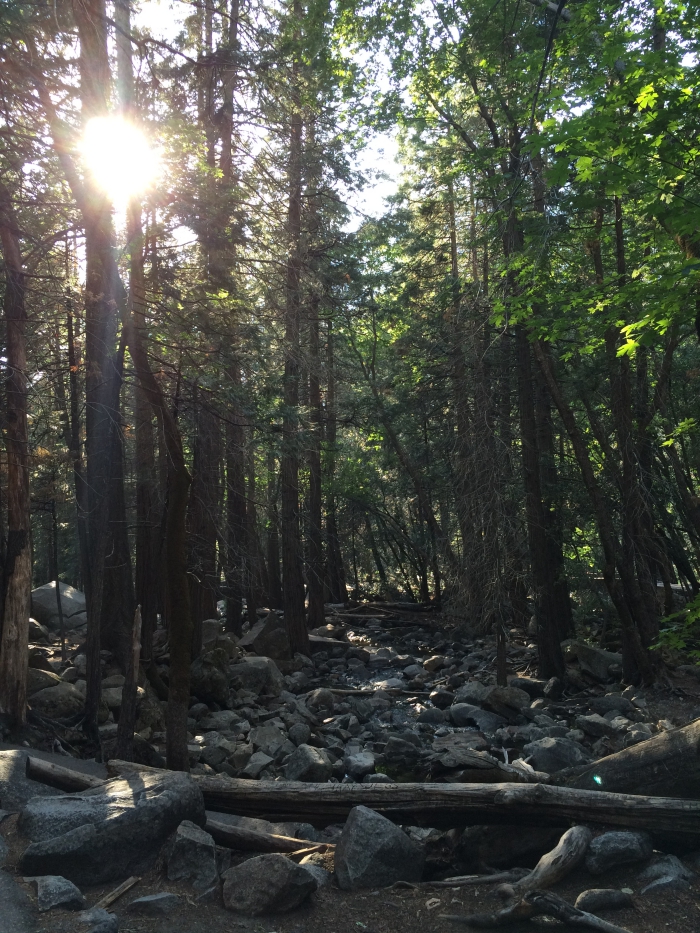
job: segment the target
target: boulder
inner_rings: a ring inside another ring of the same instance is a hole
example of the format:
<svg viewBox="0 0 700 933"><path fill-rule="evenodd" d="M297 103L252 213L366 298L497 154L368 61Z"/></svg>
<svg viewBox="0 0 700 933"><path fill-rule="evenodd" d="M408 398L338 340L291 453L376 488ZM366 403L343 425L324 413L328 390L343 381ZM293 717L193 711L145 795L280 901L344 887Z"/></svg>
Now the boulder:
<svg viewBox="0 0 700 933"><path fill-rule="evenodd" d="M203 891L212 886L218 879L216 856L216 847L213 837L191 821L185 820L178 827L167 860L167 876L169 881L189 881L196 890Z"/></svg>
<svg viewBox="0 0 700 933"><path fill-rule="evenodd" d="M47 628L39 623L36 619L30 618L29 621L29 637L28 639L30 644L47 644L50 640L50 634Z"/></svg>
<svg viewBox="0 0 700 933"><path fill-rule="evenodd" d="M611 737L617 734L620 730L615 727L612 722L597 713L587 715L581 715L576 717L575 722L575 727L581 730L586 734L595 738L606 737Z"/></svg>
<svg viewBox="0 0 700 933"><path fill-rule="evenodd" d="M128 906L127 911L133 914L145 916L163 916L171 913L180 906L182 902L182 898L177 894L168 892L163 892L141 897L131 902Z"/></svg>
<svg viewBox="0 0 700 933"><path fill-rule="evenodd" d="M29 879L36 885L38 911L43 912L58 906L70 910L83 910L86 906L86 899L77 886L64 877L57 875L46 875Z"/></svg>
<svg viewBox="0 0 700 933"><path fill-rule="evenodd" d="M200 719L198 728L204 731L214 730L219 732L236 731L236 726L244 721L238 712L231 710L222 710L215 712L206 712L204 716ZM190 714L193 714L191 709Z"/></svg>
<svg viewBox="0 0 700 933"><path fill-rule="evenodd" d="M266 693L272 695L278 695L285 687L283 675L272 659L265 657L247 657L230 667L230 674L233 687L237 690L244 690L256 694Z"/></svg>
<svg viewBox="0 0 700 933"><path fill-rule="evenodd" d="M31 615L36 621L50 629L58 630L59 624L55 580L33 590L31 594ZM86 605L86 599L84 593L63 583L59 583L61 603L65 627L70 630L85 621ZM80 615L80 619L73 618Z"/></svg>
<svg viewBox="0 0 700 933"><path fill-rule="evenodd" d="M628 908L633 906L632 896L627 892L617 889L588 889L579 894L574 905L577 909L596 914L602 910L614 910Z"/></svg>
<svg viewBox="0 0 700 933"><path fill-rule="evenodd" d="M360 782L368 775L372 774L375 769L375 758L371 751L362 751L349 754L346 753L343 762L345 773L355 781Z"/></svg>
<svg viewBox="0 0 700 933"><path fill-rule="evenodd" d="M535 770L551 773L591 761L591 755L577 742L570 739L555 737L545 737L529 743L524 746L525 755L531 758L531 764Z"/></svg>
<svg viewBox="0 0 700 933"><path fill-rule="evenodd" d="M289 730L288 735L289 739L297 746L304 744L307 744L311 736L311 729L306 723L300 722L296 722Z"/></svg>
<svg viewBox="0 0 700 933"><path fill-rule="evenodd" d="M419 882L422 876L425 858L423 849L387 818L364 806L359 806L352 809L345 824L335 852L335 871L340 887L345 890L370 887L385 887L399 881Z"/></svg>
<svg viewBox="0 0 700 933"><path fill-rule="evenodd" d="M240 777L250 779L257 779L261 773L266 768L273 763L273 758L261 751L257 751L251 755L247 763L241 772Z"/></svg>
<svg viewBox="0 0 700 933"><path fill-rule="evenodd" d="M264 619L256 623L239 641L239 646L243 649L254 652L259 655L278 660L290 660L292 656L289 640L283 619L278 617L276 613L271 611Z"/></svg>
<svg viewBox="0 0 700 933"><path fill-rule="evenodd" d="M31 667L28 669L27 688L27 696L31 697L42 690L59 685L62 682L60 677L54 673Z"/></svg>
<svg viewBox="0 0 700 933"><path fill-rule="evenodd" d="M653 850L652 842L648 834L644 832L613 831L604 833L591 841L585 861L586 868L591 874L600 875L620 865L642 862L647 860L651 857Z"/></svg>
<svg viewBox="0 0 700 933"><path fill-rule="evenodd" d="M306 706L310 709L316 711L323 711L329 714L334 713L335 701L332 691L326 688L319 688L312 691L306 698Z"/></svg>
<svg viewBox="0 0 700 933"><path fill-rule="evenodd" d="M30 705L32 710L50 719L65 719L81 713L84 707L84 696L74 685L62 681L52 686L41 689L31 696Z"/></svg>
<svg viewBox="0 0 700 933"><path fill-rule="evenodd" d="M290 781L325 782L332 776L332 765L322 751L303 743L291 754L285 763L284 770L285 778Z"/></svg>
<svg viewBox="0 0 700 933"><path fill-rule="evenodd" d="M29 801L20 815L19 827L32 841L20 859L20 872L32 875L60 873L76 884L101 884L135 874L154 859L167 837L186 819L203 826L205 820L202 792L189 776L181 773L155 774L139 773L81 793L54 797L35 797Z"/></svg>
<svg viewBox="0 0 700 933"><path fill-rule="evenodd" d="M268 854L249 859L223 873L223 898L226 909L253 916L265 914L286 912L299 906L318 886L317 880L310 872L280 854Z"/></svg>
<svg viewBox="0 0 700 933"><path fill-rule="evenodd" d="M221 706L227 706L230 696L228 678L228 655L221 649L216 649L205 652L191 664L190 673L190 687L191 693L201 700L207 702L213 702Z"/></svg>
<svg viewBox="0 0 700 933"><path fill-rule="evenodd" d="M658 858L641 873L638 880L645 885L640 892L641 894L654 893L665 890L687 890L697 875L686 867L676 855L668 854Z"/></svg>
<svg viewBox="0 0 700 933"><path fill-rule="evenodd" d="M261 751L273 759L288 740L286 735L275 725L269 723L254 728L250 731L249 740L256 751Z"/></svg>
<svg viewBox="0 0 700 933"><path fill-rule="evenodd" d="M622 665L622 654L607 651L603 649L576 642L575 647L576 655L582 670L601 682L606 682L612 679L610 671L611 665Z"/></svg>

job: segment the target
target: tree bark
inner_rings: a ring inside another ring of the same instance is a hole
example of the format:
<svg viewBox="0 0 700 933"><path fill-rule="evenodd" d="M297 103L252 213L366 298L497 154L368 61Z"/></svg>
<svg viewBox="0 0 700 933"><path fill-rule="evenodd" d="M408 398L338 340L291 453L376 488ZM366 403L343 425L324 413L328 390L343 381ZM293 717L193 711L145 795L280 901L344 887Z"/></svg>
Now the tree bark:
<svg viewBox="0 0 700 933"><path fill-rule="evenodd" d="M26 343L26 317L25 301L26 285L18 232L9 191L0 183L0 239L5 267L5 285L4 308L6 335L6 427L5 431L7 462L7 541L3 571L2 614L0 618L0 709L15 727L22 727L26 720L27 678L27 651L31 592L31 561L27 405L28 393Z"/></svg>
<svg viewBox="0 0 700 933"><path fill-rule="evenodd" d="M299 82L300 78L300 54L296 54L292 67L292 78L289 153L287 182L289 189L287 220L288 252L285 293L285 339L283 439L281 462L281 529L284 618L292 652L308 653L308 631L306 622L300 518L299 485L299 404L301 299L302 116ZM293 10L295 41L300 42L302 7L299 0L294 0Z"/></svg>

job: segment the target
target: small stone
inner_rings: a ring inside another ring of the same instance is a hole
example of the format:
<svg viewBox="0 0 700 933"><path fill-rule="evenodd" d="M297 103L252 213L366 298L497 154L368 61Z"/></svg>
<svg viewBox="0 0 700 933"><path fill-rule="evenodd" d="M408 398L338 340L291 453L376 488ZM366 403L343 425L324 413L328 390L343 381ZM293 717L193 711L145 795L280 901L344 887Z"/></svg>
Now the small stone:
<svg viewBox="0 0 700 933"><path fill-rule="evenodd" d="M118 929L119 925L117 916L113 914L108 914L108 917L100 921L87 931L90 933L118 933Z"/></svg>
<svg viewBox="0 0 700 933"><path fill-rule="evenodd" d="M594 875L602 874L610 869L621 865L646 861L651 857L653 849L652 843L648 834L643 832L634 832L616 831L602 834L594 839L590 844L585 863L587 870Z"/></svg>
<svg viewBox="0 0 700 933"><path fill-rule="evenodd" d="M434 655L427 658L423 661L423 669L429 672L433 673L446 665L446 659L440 655Z"/></svg>
<svg viewBox="0 0 700 933"><path fill-rule="evenodd" d="M433 706L440 710L444 710L450 707L454 701L455 694L442 688L438 688L429 694L429 699Z"/></svg>
<svg viewBox="0 0 700 933"><path fill-rule="evenodd" d="M425 858L423 849L387 818L364 806L358 806L351 810L335 852L335 869L340 887L344 890L371 887L386 887L398 881L417 882L421 880Z"/></svg>
<svg viewBox="0 0 700 933"><path fill-rule="evenodd" d="M309 872L316 881L319 888L324 887L331 883L333 877L331 872L324 868L320 865L303 859L300 863L300 867Z"/></svg>
<svg viewBox="0 0 700 933"><path fill-rule="evenodd" d="M298 722L292 725L288 733L289 739L297 746L308 743L311 736L311 729L306 723Z"/></svg>
<svg viewBox="0 0 700 933"><path fill-rule="evenodd" d="M56 907L61 907L71 910L83 910L86 906L86 899L76 885L62 876L46 875L29 879L36 885L38 911L43 912Z"/></svg>
<svg viewBox="0 0 700 933"><path fill-rule="evenodd" d="M613 910L622 909L633 906L632 897L626 891L615 889L589 889L579 894L575 902L575 907L586 912L593 913L603 910Z"/></svg>
<svg viewBox="0 0 700 933"><path fill-rule="evenodd" d="M300 905L318 886L316 878L306 869L279 854L270 854L249 859L227 871L224 875L223 899L226 909L253 916L264 914L286 912Z"/></svg>
<svg viewBox="0 0 700 933"><path fill-rule="evenodd" d="M286 779L290 781L325 782L331 777L332 765L320 750L309 745L302 744L291 754L285 763L284 770Z"/></svg>
<svg viewBox="0 0 700 933"><path fill-rule="evenodd" d="M362 780L362 783L371 784L387 784L394 783L390 777L383 773L366 774Z"/></svg>
<svg viewBox="0 0 700 933"><path fill-rule="evenodd" d="M618 733L610 721L606 719L598 713L593 714L577 716L575 720L576 726L588 735L598 738L603 737L611 737Z"/></svg>
<svg viewBox="0 0 700 933"><path fill-rule="evenodd" d="M169 914L181 904L182 900L179 895L168 892L163 892L141 897L131 902L128 907L128 912L131 913L146 916L161 916Z"/></svg>
<svg viewBox="0 0 700 933"><path fill-rule="evenodd" d="M248 763L242 771L240 775L244 778L257 779L262 772L266 768L273 762L273 758L263 752L259 751L250 756Z"/></svg>
<svg viewBox="0 0 700 933"><path fill-rule="evenodd" d="M196 890L203 890L211 886L218 878L216 862L216 849L213 837L191 821L183 821L177 829L172 850L167 859L167 876L170 881L189 881Z"/></svg>
<svg viewBox="0 0 700 933"><path fill-rule="evenodd" d="M475 727L484 732L494 732L499 728L507 724L507 720L498 714L486 711L477 706L467 703L455 703L449 710L449 719L455 727Z"/></svg>
<svg viewBox="0 0 700 933"><path fill-rule="evenodd" d="M563 695L564 690L564 686L561 680L557 677L552 677L547 682L544 688L544 696L549 699L556 701L560 699Z"/></svg>

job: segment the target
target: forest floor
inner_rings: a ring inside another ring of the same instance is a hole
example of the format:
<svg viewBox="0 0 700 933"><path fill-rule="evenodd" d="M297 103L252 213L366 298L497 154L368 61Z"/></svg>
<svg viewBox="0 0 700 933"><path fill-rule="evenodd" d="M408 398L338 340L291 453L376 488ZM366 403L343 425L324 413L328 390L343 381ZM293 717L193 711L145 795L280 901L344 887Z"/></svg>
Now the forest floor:
<svg viewBox="0 0 700 933"><path fill-rule="evenodd" d="M304 906L286 915L250 918L225 910L220 895L199 899L188 885L167 882L161 866L142 875L138 884L110 909L118 915L120 933L337 933L414 933L465 928L442 915L466 915L497 910L500 905L490 885L444 888L424 883L417 887L343 892L333 881L313 894ZM417 618L413 615L377 625L375 619L358 620L355 626L344 625L341 637L370 653L371 659L360 665L333 664L333 651L322 653L313 671L307 670L305 689L369 690L388 702L381 703L380 725L394 735L413 731L428 749L434 740L455 734L478 735L496 756L499 746L512 747L511 762L521 738L516 729L536 728L536 723L488 732L453 727L446 713L443 721L425 722L425 710L434 709L426 694L437 688L458 693L460 680L468 685L493 683L495 647L489 639L471 637L455 629L452 621L437 614ZM552 889L572 903L580 892L592 888L624 888L633 892L633 908L601 913L607 920L634 933L696 933L700 928L700 874L682 889L667 889L641 895L639 876L644 865L628 865L610 871L603 877L590 875L583 866ZM653 732L690 722L700 714L700 683L690 670L671 670L661 685L634 695L643 716L633 717L627 729L638 729L641 717ZM569 734L598 757L628 743L629 738L594 740L575 731L575 719L596 696L620 694L621 685L598 683L569 658L569 686L551 715L558 724L566 722ZM17 928L23 933L86 933L88 927L79 913L55 909L44 915L34 912L34 927ZM0 804L15 810L32 793L56 793L26 779L16 761L12 774L0 772ZM125 909L134 898L163 891L178 893L183 900L176 911L163 917L133 917ZM33 888L13 871L26 842L16 831L17 815L10 815L0 822L0 832L9 849L4 867L34 903ZM534 648L525 635L512 632L509 648L509 676L528 677L534 669ZM513 831L524 855L503 862L531 868L542 852L525 844L534 830L520 826ZM102 773L103 765L51 753L52 740L45 738L43 756L61 764ZM444 662L421 684L414 676L416 663L442 655ZM542 919L504 926L505 933L517 933L560 924ZM96 903L117 884L83 889L89 906ZM682 854L686 866L700 872L700 851ZM395 684L403 666L412 670L407 688L399 690ZM3 891L0 887L0 933L11 933L12 928L3 924ZM380 731L370 721L364 725L376 741ZM454 869L435 874L434 878L456 873ZM342 701L335 712L347 717ZM235 855L232 865L250 856ZM42 745L37 733L33 744Z"/></svg>

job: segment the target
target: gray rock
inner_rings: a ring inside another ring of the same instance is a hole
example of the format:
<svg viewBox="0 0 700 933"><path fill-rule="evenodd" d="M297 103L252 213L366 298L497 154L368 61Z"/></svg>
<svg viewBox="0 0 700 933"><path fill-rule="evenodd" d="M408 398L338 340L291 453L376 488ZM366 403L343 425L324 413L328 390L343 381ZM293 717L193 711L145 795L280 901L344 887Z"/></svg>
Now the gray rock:
<svg viewBox="0 0 700 933"><path fill-rule="evenodd" d="M320 750L308 745L302 744L291 754L285 763L284 772L286 779L290 781L325 782L332 776L332 765Z"/></svg>
<svg viewBox="0 0 700 933"><path fill-rule="evenodd" d="M602 682L612 679L610 669L611 665L622 665L622 655L599 648L577 643L575 647L577 657L582 670Z"/></svg>
<svg viewBox="0 0 700 933"><path fill-rule="evenodd" d="M595 712L601 715L615 711L628 715L635 712L635 708L631 700L621 695L612 694L608 694L604 696L593 698L588 701L588 706Z"/></svg>
<svg viewBox="0 0 700 933"><path fill-rule="evenodd" d="M567 738L551 737L546 737L524 745L524 753L531 758L531 764L535 770L551 773L591 761L591 755L578 743Z"/></svg>
<svg viewBox="0 0 700 933"><path fill-rule="evenodd" d="M653 850L651 839L647 833L639 832L613 831L605 833L595 838L590 844L585 862L587 870L592 874L596 875L601 874L617 866L645 861L650 858Z"/></svg>
<svg viewBox="0 0 700 933"><path fill-rule="evenodd" d="M270 854L249 859L227 871L224 875L223 899L226 908L233 911L254 916L265 914L286 912L299 906L318 886L316 878L307 870L279 854Z"/></svg>
<svg viewBox="0 0 700 933"><path fill-rule="evenodd" d="M99 921L92 927L88 931L88 933L118 933L119 924L117 916L113 914L108 914L108 917Z"/></svg>
<svg viewBox="0 0 700 933"><path fill-rule="evenodd" d="M576 717L575 722L576 727L588 735L598 738L603 737L611 737L617 734L619 730L614 727L611 721L596 713L588 715L581 715Z"/></svg>
<svg viewBox="0 0 700 933"><path fill-rule="evenodd" d="M614 910L632 907L633 903L631 895L624 891L617 889L589 889L580 893L575 902L575 908L595 914L602 910Z"/></svg>
<svg viewBox="0 0 700 933"><path fill-rule="evenodd" d="M19 869L24 874L39 875L60 873L77 884L99 884L124 878L151 862L168 836L186 819L204 825L205 819L202 792L188 774L172 773L162 775L139 773L85 792L57 797L36 797L30 800L20 816L21 829L32 841L21 857Z"/></svg>
<svg viewBox="0 0 700 933"><path fill-rule="evenodd" d="M180 906L182 902L181 897L176 894L168 892L163 892L141 897L131 902L127 909L129 913L146 916L160 916L167 915Z"/></svg>
<svg viewBox="0 0 700 933"><path fill-rule="evenodd" d="M9 849L6 842L2 836L0 836L0 867L1 869L9 853Z"/></svg>
<svg viewBox="0 0 700 933"><path fill-rule="evenodd" d="M361 783L375 784L387 784L394 783L390 777L383 773L375 773L373 774L366 774Z"/></svg>
<svg viewBox="0 0 700 933"><path fill-rule="evenodd" d="M352 808L335 851L335 871L340 887L345 890L370 887L386 887L398 881L417 882L421 880L425 859L424 850L387 818L363 806Z"/></svg>
<svg viewBox="0 0 700 933"><path fill-rule="evenodd" d="M29 644L47 644L50 640L50 634L47 628L39 623L36 619L30 618L29 621Z"/></svg>
<svg viewBox="0 0 700 933"><path fill-rule="evenodd" d="M375 770L375 756L370 752L364 751L345 755L343 762L345 773L351 777L354 781L361 781Z"/></svg>
<svg viewBox="0 0 700 933"><path fill-rule="evenodd" d="M311 736L311 729L306 723L300 722L296 722L289 730L288 735L289 739L297 746L304 744L307 744Z"/></svg>
<svg viewBox="0 0 700 933"><path fill-rule="evenodd" d="M38 911L43 912L56 907L61 907L71 910L83 910L86 906L86 899L77 886L64 877L56 875L46 875L29 879L36 885Z"/></svg>
<svg viewBox="0 0 700 933"><path fill-rule="evenodd" d="M208 888L218 880L215 843L213 837L191 821L183 821L177 829L172 847L167 860L167 876L170 881L189 881L195 889L201 891Z"/></svg>
<svg viewBox="0 0 700 933"><path fill-rule="evenodd" d="M545 696L545 688L548 682L541 680L537 680L533 678L528 678L514 677L509 682L509 686L517 688L526 692L531 699L534 699Z"/></svg>
<svg viewBox="0 0 700 933"><path fill-rule="evenodd" d="M190 691L200 700L206 702L214 702L221 706L227 706L230 695L228 677L228 656L223 649L214 649L204 653L192 663L190 670Z"/></svg>
<svg viewBox="0 0 700 933"><path fill-rule="evenodd" d="M441 709L433 707L427 707L419 713L417 720L418 722L436 725L443 725L448 717L445 711Z"/></svg>
<svg viewBox="0 0 700 933"><path fill-rule="evenodd" d="M457 727L474 727L484 732L494 732L499 728L507 724L507 719L497 714L483 710L479 707L468 703L455 703L449 710L449 717L453 725Z"/></svg>
<svg viewBox="0 0 700 933"><path fill-rule="evenodd" d="M249 758L248 762L241 772L241 777L246 778L254 779L258 778L262 771L269 766L273 762L273 758L263 752L257 751Z"/></svg>
<svg viewBox="0 0 700 933"><path fill-rule="evenodd" d="M311 692L306 699L306 704L308 708L315 711L322 710L328 713L333 713L335 705L333 693L328 689L322 687Z"/></svg>
<svg viewBox="0 0 700 933"><path fill-rule="evenodd" d="M62 681L54 686L44 688L33 694L29 703L33 711L40 713L50 719L62 719L71 717L81 712L84 706L84 697L74 685Z"/></svg>
<svg viewBox="0 0 700 933"><path fill-rule="evenodd" d="M664 855L657 859L642 872L638 879L639 882L645 885L641 890L641 894L653 893L663 890L687 890L692 882L696 877L695 873L686 867L676 855Z"/></svg>
<svg viewBox="0 0 700 933"><path fill-rule="evenodd" d="M313 862L307 862L303 859L300 864L300 867L309 872L316 881L319 888L324 887L331 883L333 877L332 873L320 865Z"/></svg>
<svg viewBox="0 0 700 933"><path fill-rule="evenodd" d="M202 731L236 731L236 726L243 721L241 716L238 712L231 710L222 710L215 712L207 712L200 718L198 726Z"/></svg>
<svg viewBox="0 0 700 933"><path fill-rule="evenodd" d="M275 612L270 612L264 619L256 623L239 641L239 646L243 649L277 660L289 660L292 656L288 637L284 622Z"/></svg>
<svg viewBox="0 0 700 933"><path fill-rule="evenodd" d="M284 679L279 669L272 659L265 657L247 657L230 667L231 682L235 689L249 691L255 694L266 693L272 695L278 695L285 688Z"/></svg>
<svg viewBox="0 0 700 933"><path fill-rule="evenodd" d="M27 677L27 694L29 698L41 690L58 685L62 682L60 677L54 673L43 670L29 667Z"/></svg>
<svg viewBox="0 0 700 933"><path fill-rule="evenodd" d="M56 595L56 583L52 581L31 591L31 616L41 624L53 629L59 629L59 620ZM70 629L75 626L71 623L71 617L86 613L86 599L84 594L80 591L63 583L59 583L62 610L66 627Z"/></svg>
<svg viewBox="0 0 700 933"><path fill-rule="evenodd" d="M287 741L287 735L274 725L270 723L251 729L249 739L256 751L261 751L273 758Z"/></svg>

